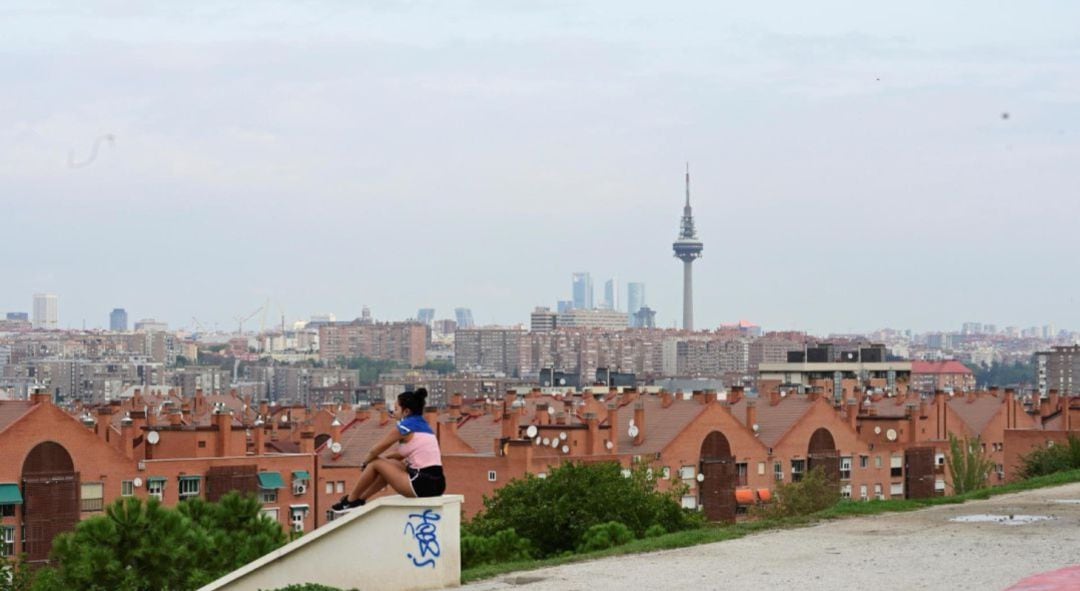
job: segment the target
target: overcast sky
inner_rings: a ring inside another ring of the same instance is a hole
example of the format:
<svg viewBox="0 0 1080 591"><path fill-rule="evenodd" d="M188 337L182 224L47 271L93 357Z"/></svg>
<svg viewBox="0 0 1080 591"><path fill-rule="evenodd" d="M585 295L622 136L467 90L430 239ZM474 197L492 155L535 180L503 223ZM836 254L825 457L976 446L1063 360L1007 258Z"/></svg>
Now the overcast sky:
<svg viewBox="0 0 1080 591"><path fill-rule="evenodd" d="M1075 2L5 2L0 6L0 311L30 309L34 291L59 293L62 326L105 326L112 307L126 307L133 318L157 317L176 327L232 322L270 300L289 320L333 312L340 320L358 316L366 303L378 319L414 317L418 307L436 307L438 318L467 305L480 324L526 322L533 307L569 298L573 271L592 271L598 299L604 280L646 282L648 302L666 327L681 318L681 264L671 256L683 199L683 162L691 162L693 201L705 257L695 263L696 317L699 329L747 318L767 328L843 332L876 328L957 328L963 320L1080 329L1080 6ZM115 135L90 159L95 137Z"/></svg>

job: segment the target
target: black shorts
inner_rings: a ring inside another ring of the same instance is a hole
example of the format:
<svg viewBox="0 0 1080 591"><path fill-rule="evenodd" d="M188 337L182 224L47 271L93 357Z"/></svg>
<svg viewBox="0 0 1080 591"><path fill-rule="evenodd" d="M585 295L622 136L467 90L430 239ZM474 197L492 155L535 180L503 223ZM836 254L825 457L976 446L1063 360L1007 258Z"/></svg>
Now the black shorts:
<svg viewBox="0 0 1080 591"><path fill-rule="evenodd" d="M411 484L416 497L430 497L439 496L444 493L446 486L446 482L442 466L432 466L419 469L407 468Z"/></svg>

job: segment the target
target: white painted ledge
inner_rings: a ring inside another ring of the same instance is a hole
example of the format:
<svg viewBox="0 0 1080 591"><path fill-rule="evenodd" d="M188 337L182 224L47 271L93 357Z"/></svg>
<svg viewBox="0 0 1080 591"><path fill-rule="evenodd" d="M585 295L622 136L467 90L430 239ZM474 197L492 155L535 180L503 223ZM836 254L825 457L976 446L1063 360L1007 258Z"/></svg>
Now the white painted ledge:
<svg viewBox="0 0 1080 591"><path fill-rule="evenodd" d="M254 591L274 589L292 584L315 583L345 589L360 589L364 591L416 591L458 586L460 582L460 529L461 495L445 495L440 497L412 499L399 496L382 497L335 520L203 587L198 591Z"/></svg>

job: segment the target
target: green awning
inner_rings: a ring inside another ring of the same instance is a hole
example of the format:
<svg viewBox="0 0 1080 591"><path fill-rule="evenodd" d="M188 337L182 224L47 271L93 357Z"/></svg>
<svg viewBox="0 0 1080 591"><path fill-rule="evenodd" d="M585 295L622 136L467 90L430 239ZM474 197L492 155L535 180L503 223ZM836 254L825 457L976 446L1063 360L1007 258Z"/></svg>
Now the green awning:
<svg viewBox="0 0 1080 591"><path fill-rule="evenodd" d="M199 481L201 480L201 476L197 475L191 475L189 476L180 476L179 479L181 482L186 481Z"/></svg>
<svg viewBox="0 0 1080 591"><path fill-rule="evenodd" d="M3 484L0 484L0 504L23 504L23 499L17 484L11 483L7 483Z"/></svg>
<svg viewBox="0 0 1080 591"><path fill-rule="evenodd" d="M292 471L293 479L296 480L310 480L311 478L309 472L305 470Z"/></svg>
<svg viewBox="0 0 1080 591"><path fill-rule="evenodd" d="M262 472L257 475L260 488L265 489L277 489L284 488L285 486L284 480L279 472Z"/></svg>
<svg viewBox="0 0 1080 591"><path fill-rule="evenodd" d="M168 480L164 477L148 477L147 480L148 483L161 482L165 482Z"/></svg>

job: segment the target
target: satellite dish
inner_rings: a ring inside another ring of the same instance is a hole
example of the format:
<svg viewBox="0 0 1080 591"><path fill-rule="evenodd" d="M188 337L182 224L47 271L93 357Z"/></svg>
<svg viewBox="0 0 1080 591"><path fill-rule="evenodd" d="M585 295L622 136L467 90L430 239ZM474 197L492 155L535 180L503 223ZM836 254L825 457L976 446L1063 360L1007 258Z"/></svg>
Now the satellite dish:
<svg viewBox="0 0 1080 591"><path fill-rule="evenodd" d="M635 423L634 419L630 419L628 424L630 425L628 426L634 426L635 424Z"/></svg>
<svg viewBox="0 0 1080 591"><path fill-rule="evenodd" d="M565 441L566 440L568 436L566 432L564 431L565 432L560 432L559 436L559 440L560 439Z"/></svg>
<svg viewBox="0 0 1080 591"><path fill-rule="evenodd" d="M555 449L559 448L560 441L557 439L553 439L551 442L551 446Z"/></svg>
<svg viewBox="0 0 1080 591"><path fill-rule="evenodd" d="M605 443L605 447L609 450L613 449L614 445L612 441L611 442L610 440Z"/></svg>
<svg viewBox="0 0 1080 591"><path fill-rule="evenodd" d="M142 487L142 479L138 477L137 477L132 481L133 487L138 488Z"/></svg>
<svg viewBox="0 0 1080 591"><path fill-rule="evenodd" d="M696 477L696 480L699 482L703 482L705 479L705 477L703 473L698 473Z"/></svg>
<svg viewBox="0 0 1080 591"><path fill-rule="evenodd" d="M565 454L569 453L570 449L569 446L565 445L563 445L561 449L563 451L561 452Z"/></svg>
<svg viewBox="0 0 1080 591"><path fill-rule="evenodd" d="M881 427L879 426L875 426L874 431L875 434L880 434L881 432Z"/></svg>
<svg viewBox="0 0 1080 591"><path fill-rule="evenodd" d="M542 441L543 445L547 446L548 445L552 442L551 441L549 438L545 437Z"/></svg>
<svg viewBox="0 0 1080 591"><path fill-rule="evenodd" d="M146 439L147 443L151 445L156 445L160 440L160 434L156 431L151 431L147 434Z"/></svg>
<svg viewBox="0 0 1080 591"><path fill-rule="evenodd" d="M628 435L631 437L637 437L640 431L639 430L637 426L631 425L628 430Z"/></svg>
<svg viewBox="0 0 1080 591"><path fill-rule="evenodd" d="M528 438L535 438L538 432L538 428L534 425L529 425L526 430L526 434Z"/></svg>
<svg viewBox="0 0 1080 591"><path fill-rule="evenodd" d="M758 433L760 430L760 426L757 422L752 425L752 429L754 433Z"/></svg>
<svg viewBox="0 0 1080 591"><path fill-rule="evenodd" d="M897 438L897 432L893 429L889 429L886 433L886 438L890 441L895 441Z"/></svg>
<svg viewBox="0 0 1080 591"><path fill-rule="evenodd" d="M330 450L331 450L333 454L337 454L341 453L342 449L342 445L338 442L335 442L330 445Z"/></svg>
<svg viewBox="0 0 1080 591"><path fill-rule="evenodd" d="M542 438L538 436L538 437L535 438L535 444L539 446L540 445L542 444Z"/></svg>

